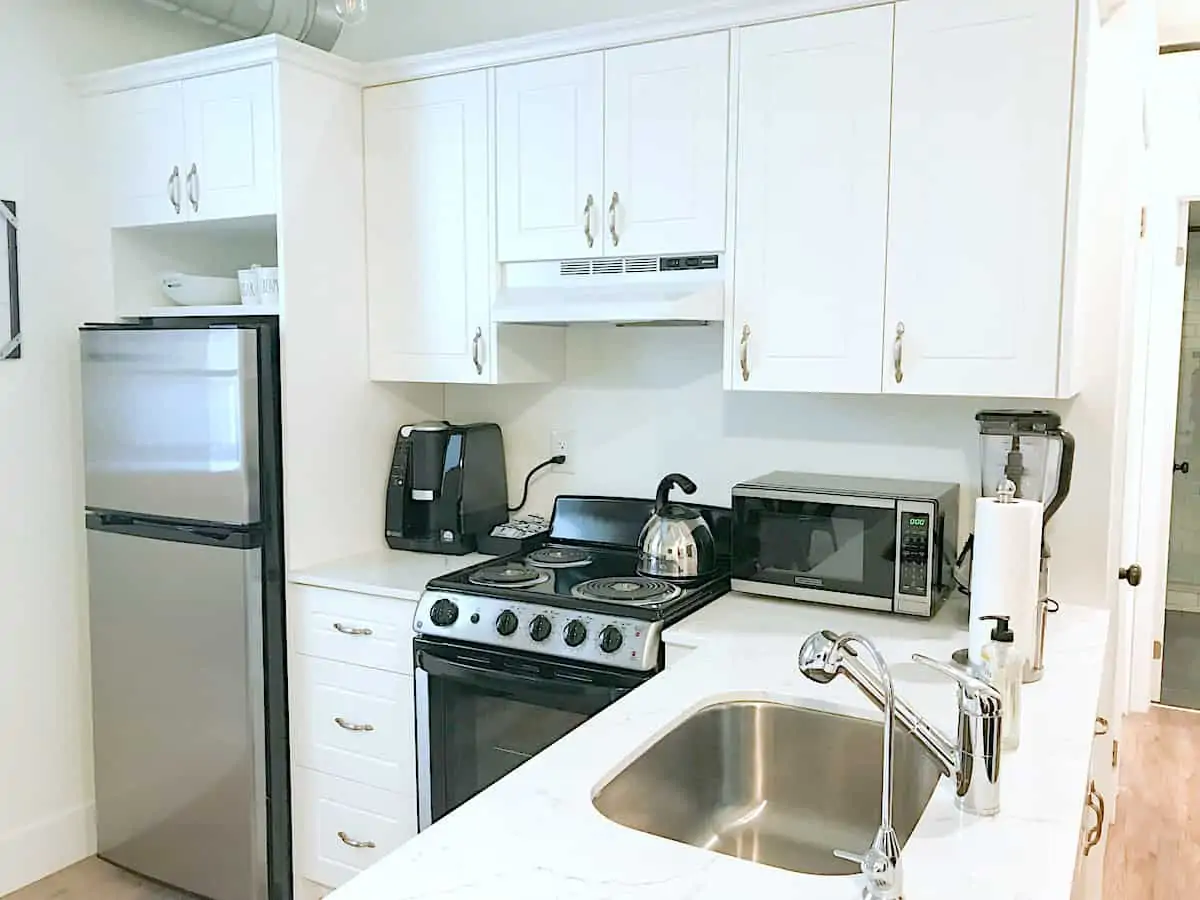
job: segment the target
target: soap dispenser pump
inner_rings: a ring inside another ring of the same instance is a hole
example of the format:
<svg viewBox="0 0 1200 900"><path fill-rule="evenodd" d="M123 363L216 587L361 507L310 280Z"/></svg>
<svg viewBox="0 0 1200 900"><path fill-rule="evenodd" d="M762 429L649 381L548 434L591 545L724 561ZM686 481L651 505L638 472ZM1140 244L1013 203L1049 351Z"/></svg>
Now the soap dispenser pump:
<svg viewBox="0 0 1200 900"><path fill-rule="evenodd" d="M1020 733L1021 693L1023 681L1024 661L1014 647L1015 638L1008 616L988 615L979 618L995 622L990 638L981 651L984 677L1001 693L1003 725L1001 750L1012 751L1019 747Z"/></svg>

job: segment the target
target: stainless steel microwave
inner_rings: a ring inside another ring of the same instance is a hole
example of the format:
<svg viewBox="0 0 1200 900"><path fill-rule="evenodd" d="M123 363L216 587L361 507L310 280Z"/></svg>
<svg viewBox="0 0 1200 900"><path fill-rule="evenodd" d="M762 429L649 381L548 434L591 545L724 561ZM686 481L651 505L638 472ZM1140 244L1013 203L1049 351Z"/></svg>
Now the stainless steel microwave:
<svg viewBox="0 0 1200 900"><path fill-rule="evenodd" d="M952 588L960 486L947 483L777 472L735 485L732 492L732 588L749 593L922 617L933 617Z"/></svg>

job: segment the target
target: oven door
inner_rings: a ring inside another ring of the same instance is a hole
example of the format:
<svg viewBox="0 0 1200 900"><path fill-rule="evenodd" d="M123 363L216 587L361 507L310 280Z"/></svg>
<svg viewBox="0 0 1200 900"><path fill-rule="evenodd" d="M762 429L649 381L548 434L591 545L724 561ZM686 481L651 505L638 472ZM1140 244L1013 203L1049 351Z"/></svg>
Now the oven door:
<svg viewBox="0 0 1200 900"><path fill-rule="evenodd" d="M771 491L759 496L736 495L733 500L733 585L777 596L836 603L886 611L892 609L895 592L897 509L895 500L882 498L839 498L789 491Z"/></svg>
<svg viewBox="0 0 1200 900"><path fill-rule="evenodd" d="M414 640L418 770L419 828L423 830L640 684L654 673L633 673L578 666L524 654L502 652L418 638Z"/></svg>

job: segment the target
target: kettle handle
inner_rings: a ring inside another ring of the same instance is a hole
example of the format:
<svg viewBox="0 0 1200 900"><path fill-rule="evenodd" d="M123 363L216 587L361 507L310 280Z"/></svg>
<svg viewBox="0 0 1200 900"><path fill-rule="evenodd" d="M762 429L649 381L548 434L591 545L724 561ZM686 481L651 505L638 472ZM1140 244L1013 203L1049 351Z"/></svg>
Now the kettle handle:
<svg viewBox="0 0 1200 900"><path fill-rule="evenodd" d="M669 501L669 493L672 487L679 487L685 494L690 495L695 493L697 488L694 482L685 475L678 473L672 473L665 476L658 485L655 506L655 514L660 513Z"/></svg>

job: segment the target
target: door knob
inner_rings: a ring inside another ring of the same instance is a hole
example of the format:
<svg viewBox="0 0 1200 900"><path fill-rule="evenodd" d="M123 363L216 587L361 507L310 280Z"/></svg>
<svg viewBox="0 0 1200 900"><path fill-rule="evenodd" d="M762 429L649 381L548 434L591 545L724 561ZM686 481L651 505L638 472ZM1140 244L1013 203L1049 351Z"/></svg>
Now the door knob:
<svg viewBox="0 0 1200 900"><path fill-rule="evenodd" d="M1139 586L1142 580L1143 572L1141 565L1135 563L1126 568L1119 569L1119 578L1127 582L1130 586L1135 587Z"/></svg>
<svg viewBox="0 0 1200 900"><path fill-rule="evenodd" d="M1174 464L1174 471L1186 475L1190 473L1190 463L1186 461Z"/></svg>

